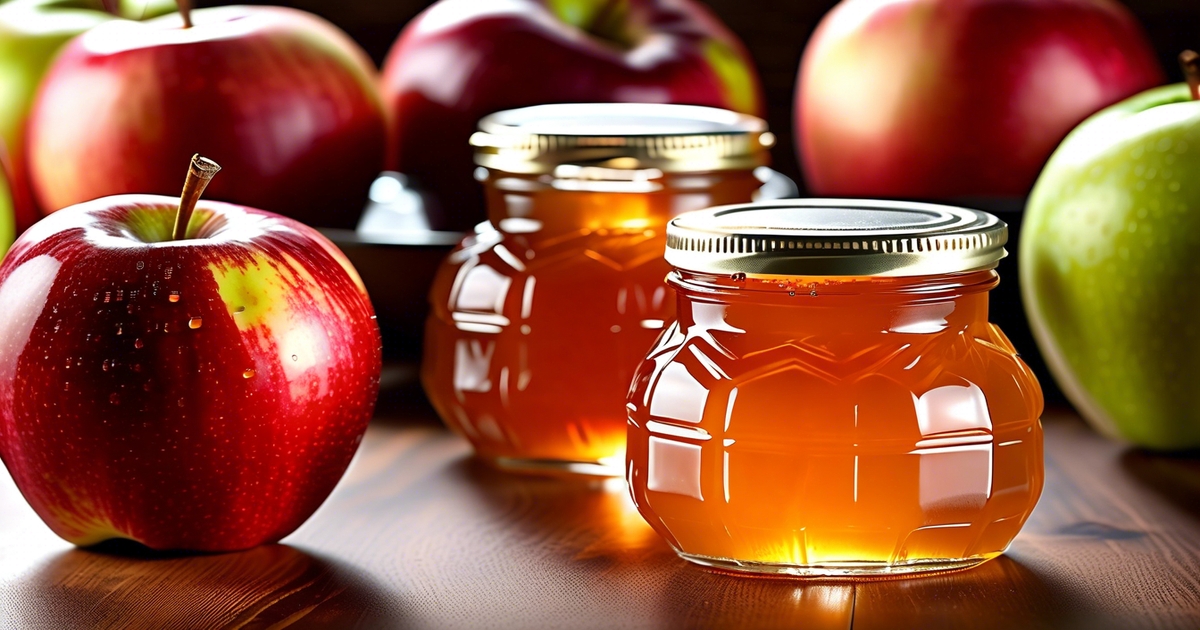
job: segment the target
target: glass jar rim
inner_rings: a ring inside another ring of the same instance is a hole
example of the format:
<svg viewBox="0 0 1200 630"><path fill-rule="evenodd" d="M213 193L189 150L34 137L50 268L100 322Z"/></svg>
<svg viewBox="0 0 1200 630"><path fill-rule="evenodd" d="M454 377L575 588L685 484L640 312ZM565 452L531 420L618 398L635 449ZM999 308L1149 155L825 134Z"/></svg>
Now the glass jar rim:
<svg viewBox="0 0 1200 630"><path fill-rule="evenodd" d="M802 276L923 276L994 268L1006 254L1007 225L992 214L977 210L937 204L861 199L794 199L716 207L684 214L669 221L667 231L666 261L676 268L703 273Z"/></svg>
<svg viewBox="0 0 1200 630"><path fill-rule="evenodd" d="M668 173L751 169L769 164L769 150L775 143L775 138L761 118L717 108L688 105L641 103L570 103L542 105L498 112L481 119L478 130L470 139L477 165L518 174L549 174L562 165L616 169L656 169Z"/></svg>

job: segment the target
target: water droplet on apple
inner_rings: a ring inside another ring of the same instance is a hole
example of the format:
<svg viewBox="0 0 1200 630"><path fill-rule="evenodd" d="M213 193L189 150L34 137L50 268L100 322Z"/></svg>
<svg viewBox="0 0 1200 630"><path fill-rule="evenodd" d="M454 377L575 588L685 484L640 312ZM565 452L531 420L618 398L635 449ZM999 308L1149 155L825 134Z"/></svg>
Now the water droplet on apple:
<svg viewBox="0 0 1200 630"><path fill-rule="evenodd" d="M105 292L103 303L110 303L112 298L112 292L110 291Z"/></svg>
<svg viewBox="0 0 1200 630"><path fill-rule="evenodd" d="M243 379L249 379L255 376L255 370L251 369L247 369L242 373Z"/></svg>
<svg viewBox="0 0 1200 630"><path fill-rule="evenodd" d="M173 267L167 267L164 271L164 279L168 279L167 280L171 279L173 272Z"/></svg>
<svg viewBox="0 0 1200 630"><path fill-rule="evenodd" d="M193 317L188 321L189 328L194 330L202 327L203 322L201 317Z"/></svg>
<svg viewBox="0 0 1200 630"><path fill-rule="evenodd" d="M112 393L109 397L110 404L116 405L120 405L120 398L118 393Z"/></svg>
<svg viewBox="0 0 1200 630"><path fill-rule="evenodd" d="M144 342L140 339L136 339L134 343L134 347L137 349L142 349L144 346Z"/></svg>
<svg viewBox="0 0 1200 630"><path fill-rule="evenodd" d="M117 332L116 333L118 336L123 335L123 325L119 324L117 328Z"/></svg>
<svg viewBox="0 0 1200 630"><path fill-rule="evenodd" d="M164 322L162 326L162 329L164 333L168 333L170 328L170 326L169 322Z"/></svg>
<svg viewBox="0 0 1200 630"><path fill-rule="evenodd" d="M69 391L70 389L70 383L68 382L64 382L64 391Z"/></svg>
<svg viewBox="0 0 1200 630"><path fill-rule="evenodd" d="M110 360L104 360L102 364L102 371L108 372L112 364Z"/></svg>
<svg viewBox="0 0 1200 630"><path fill-rule="evenodd" d="M746 273L739 272L732 274L732 280L736 282L743 282L746 278Z"/></svg>
<svg viewBox="0 0 1200 630"><path fill-rule="evenodd" d="M168 298L169 302L174 303L179 302L181 298L178 291L174 291L170 293Z"/></svg>
<svg viewBox="0 0 1200 630"><path fill-rule="evenodd" d="M239 314L243 313L246 309L246 307L244 306L239 306L234 309L234 314Z"/></svg>
<svg viewBox="0 0 1200 630"><path fill-rule="evenodd" d="M177 405L181 408L185 406L185 399L182 397L180 397L177 402Z"/></svg>
<svg viewBox="0 0 1200 630"><path fill-rule="evenodd" d="M60 331L62 324L62 320L58 320L55 325L54 328L54 332L56 333Z"/></svg>
<svg viewBox="0 0 1200 630"><path fill-rule="evenodd" d="M298 357L296 354L292 354L294 355L291 355L291 360L295 362L296 361L298 361Z"/></svg>
<svg viewBox="0 0 1200 630"><path fill-rule="evenodd" d="M142 370L142 365L139 363L133 365L133 371L139 374Z"/></svg>

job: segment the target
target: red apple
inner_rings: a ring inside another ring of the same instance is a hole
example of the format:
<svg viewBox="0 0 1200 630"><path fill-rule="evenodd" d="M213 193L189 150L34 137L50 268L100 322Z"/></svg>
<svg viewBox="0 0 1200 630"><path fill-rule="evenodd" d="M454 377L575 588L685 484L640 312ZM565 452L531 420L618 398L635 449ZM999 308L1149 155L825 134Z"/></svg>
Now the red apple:
<svg viewBox="0 0 1200 630"><path fill-rule="evenodd" d="M0 267L0 455L29 504L60 537L83 546L111 538L130 538L155 549L230 551L280 539L298 527L326 498L349 464L373 411L381 365L380 338L370 303L354 269L334 246L310 227L268 212L219 202L200 202L183 240L171 240L179 197L128 195L99 199L54 213L21 236Z"/></svg>
<svg viewBox="0 0 1200 630"><path fill-rule="evenodd" d="M393 121L388 166L413 177L430 190L441 205L431 217L434 229L467 229L484 218L483 196L472 176L474 169L468 140L480 117L503 109L560 102L652 102L709 105L761 116L763 107L758 77L741 43L700 3L688 0L440 0L405 27L383 67L382 90Z"/></svg>
<svg viewBox="0 0 1200 630"><path fill-rule="evenodd" d="M210 191L211 197L273 211L312 224L352 228L365 203L370 183L383 167L385 120L369 58L342 31L309 13L277 7L223 7L191 11L191 28L186 28L179 13L143 22L116 20L94 27L64 48L41 85L29 123L28 160L33 188L42 209L48 211L107 195L142 192L172 194L178 190L177 166L198 150L239 175L216 180Z"/></svg>
<svg viewBox="0 0 1200 630"><path fill-rule="evenodd" d="M796 117L797 145L808 187L813 194L943 199L967 196L1026 196L1049 155L1070 130L1094 112L1165 80L1153 51L1132 15L1115 0L843 0L822 22L807 47L800 67Z"/></svg>

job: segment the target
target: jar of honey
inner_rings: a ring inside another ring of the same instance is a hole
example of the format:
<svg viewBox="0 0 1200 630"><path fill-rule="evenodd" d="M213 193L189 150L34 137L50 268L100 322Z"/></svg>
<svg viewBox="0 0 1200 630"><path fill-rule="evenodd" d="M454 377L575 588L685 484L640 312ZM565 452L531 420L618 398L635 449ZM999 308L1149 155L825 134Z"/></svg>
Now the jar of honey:
<svg viewBox="0 0 1200 630"><path fill-rule="evenodd" d="M715 208L683 215L668 223L666 253L679 312L637 371L628 400L628 485L639 512L683 557L696 563L729 570L808 576L877 576L967 568L1003 553L1039 500L1043 481L1041 413L1044 404L1038 383L1003 333L988 321L988 292L999 283L994 267L1005 254L1006 224L979 211L925 204L836 200L795 200Z"/></svg>
<svg viewBox="0 0 1200 630"><path fill-rule="evenodd" d="M666 221L682 212L759 198L764 186L763 171L773 139L762 120L719 109L677 105L621 104L563 104L504 111L485 118L472 139L488 205L488 218L449 257L435 277L426 331L422 379L427 394L446 424L471 441L478 455L499 466L516 470L623 475L625 436L625 399L633 372L676 308L664 279L670 268L663 259Z"/></svg>

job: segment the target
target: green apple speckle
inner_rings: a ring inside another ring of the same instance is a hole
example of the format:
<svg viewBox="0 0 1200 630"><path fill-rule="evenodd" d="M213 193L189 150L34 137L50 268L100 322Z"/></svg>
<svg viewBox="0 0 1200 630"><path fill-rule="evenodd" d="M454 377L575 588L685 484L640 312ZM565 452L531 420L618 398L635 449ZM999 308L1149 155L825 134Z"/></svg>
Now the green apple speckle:
<svg viewBox="0 0 1200 630"><path fill-rule="evenodd" d="M1030 198L1020 245L1021 283L1028 313L1039 344L1058 382L1084 416L1103 432L1152 449L1200 448L1200 101L1193 101L1186 84L1153 89L1097 114L1071 133L1049 161Z"/></svg>

